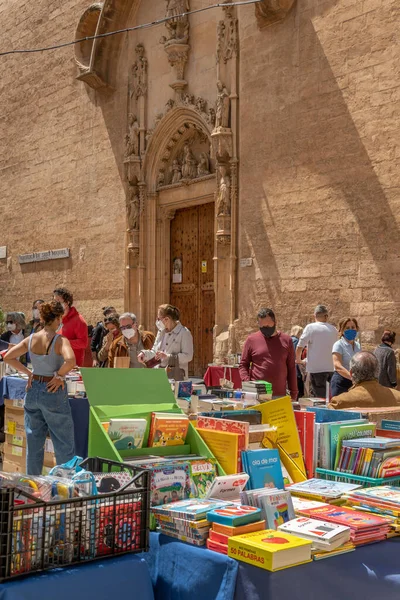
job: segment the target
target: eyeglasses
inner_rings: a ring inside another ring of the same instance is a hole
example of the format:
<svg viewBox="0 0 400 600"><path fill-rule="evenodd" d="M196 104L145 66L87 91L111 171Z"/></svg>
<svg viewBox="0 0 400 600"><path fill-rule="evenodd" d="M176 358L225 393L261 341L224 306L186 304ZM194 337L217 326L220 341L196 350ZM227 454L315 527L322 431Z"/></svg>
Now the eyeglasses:
<svg viewBox="0 0 400 600"><path fill-rule="evenodd" d="M129 325L120 326L121 331L128 329L134 328L133 327L134 324L131 324Z"/></svg>

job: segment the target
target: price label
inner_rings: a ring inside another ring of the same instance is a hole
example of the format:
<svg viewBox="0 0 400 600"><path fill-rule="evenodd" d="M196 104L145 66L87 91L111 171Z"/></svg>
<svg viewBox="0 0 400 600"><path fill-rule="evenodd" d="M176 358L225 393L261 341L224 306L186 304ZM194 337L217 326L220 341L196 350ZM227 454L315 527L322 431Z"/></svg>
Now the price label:
<svg viewBox="0 0 400 600"><path fill-rule="evenodd" d="M14 421L8 421L7 424L7 433L10 434L15 435L16 433L16 422Z"/></svg>

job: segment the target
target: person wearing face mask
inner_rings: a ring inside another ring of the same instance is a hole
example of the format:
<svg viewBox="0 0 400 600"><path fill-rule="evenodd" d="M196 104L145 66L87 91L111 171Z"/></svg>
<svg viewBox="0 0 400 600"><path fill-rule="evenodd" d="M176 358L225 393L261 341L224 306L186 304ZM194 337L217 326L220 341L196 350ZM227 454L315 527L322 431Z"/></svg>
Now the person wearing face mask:
<svg viewBox="0 0 400 600"><path fill-rule="evenodd" d="M274 310L267 308L262 308L257 315L259 331L250 335L245 342L239 367L239 371L242 381L263 380L271 383L273 397L279 397L286 396L286 390L289 389L292 400L296 400L298 394L297 377L295 361L295 352L291 336L277 330Z"/></svg>
<svg viewBox="0 0 400 600"><path fill-rule="evenodd" d="M109 357L109 351L113 342L118 338L121 337L121 333L119 319L119 314L111 314L105 318L104 322L104 326L107 332L103 339L101 349L98 351L97 356L99 362L99 366L103 368L109 366L108 355Z"/></svg>
<svg viewBox="0 0 400 600"><path fill-rule="evenodd" d="M27 441L27 475L41 475L43 467L45 441L48 431L53 442L57 464L62 464L74 457L74 428L65 380L65 376L75 365L75 356L69 341L56 333L60 325L64 311L62 305L58 302L53 301L40 305L40 317L43 324L43 329L27 338L14 347L5 355L4 360L7 364L28 376L27 392L24 405L25 413L25 425ZM31 371L19 362L19 358L28 352L30 354L33 370Z"/></svg>
<svg viewBox="0 0 400 600"><path fill-rule="evenodd" d="M33 333L36 333L41 330L43 326L40 321L40 314L39 307L44 304L44 300L38 299L33 302L32 309L32 318L29 322L26 328L26 335L27 337Z"/></svg>
<svg viewBox="0 0 400 600"><path fill-rule="evenodd" d="M76 309L73 305L73 296L66 288L58 288L53 291L54 296L54 300L61 303L64 311L62 322L62 326L59 333L68 339L75 354L76 360L77 367L83 366L86 348L88 344L88 329L87 324L82 315Z"/></svg>
<svg viewBox="0 0 400 600"><path fill-rule="evenodd" d="M339 340L335 342L332 349L334 372L331 381L331 397L335 397L348 391L352 385L352 381L350 371L350 362L353 356L362 350L357 339L359 329L357 320L352 317L346 317L341 319L338 325L339 336Z"/></svg>
<svg viewBox="0 0 400 600"><path fill-rule="evenodd" d="M193 338L191 332L180 323L180 312L178 308L169 304L163 304L158 307L156 325L158 332L153 348L149 351L145 351L139 356L139 360L147 363L154 361L158 363L156 367L164 368L168 366L169 361L172 356L178 356L179 368L183 370L185 374L185 378L188 378L188 364L193 360Z"/></svg>
<svg viewBox="0 0 400 600"><path fill-rule="evenodd" d="M138 360L138 355L147 350L151 349L154 343L155 337L153 333L149 332L139 332L136 315L132 313L123 313L119 318L119 324L121 335L114 340L111 344L108 355L108 365L111 369L115 367L115 358L126 357L130 358L129 368L143 368L145 365Z"/></svg>
<svg viewBox="0 0 400 600"><path fill-rule="evenodd" d="M396 332L385 330L380 341L383 342L373 351L379 363L379 375L378 380L380 384L386 387L393 388L397 388L397 371L396 356L393 348L396 338Z"/></svg>
<svg viewBox="0 0 400 600"><path fill-rule="evenodd" d="M6 316L6 330L0 337L1 341L5 342L5 349L8 349L16 345L22 341L26 336L26 327L25 317L24 313L20 312L9 312ZM23 356L21 360L25 365L27 361L27 357ZM1 345L0 350L3 350L3 345Z"/></svg>

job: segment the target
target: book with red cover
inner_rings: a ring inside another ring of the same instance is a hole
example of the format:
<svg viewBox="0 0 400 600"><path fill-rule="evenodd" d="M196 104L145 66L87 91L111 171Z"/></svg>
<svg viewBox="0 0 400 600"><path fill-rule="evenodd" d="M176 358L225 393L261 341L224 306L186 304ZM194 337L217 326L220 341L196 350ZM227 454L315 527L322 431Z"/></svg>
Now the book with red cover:
<svg viewBox="0 0 400 600"><path fill-rule="evenodd" d="M214 541L209 538L209 539L206 540L206 545L208 549L213 551L227 555L228 553L228 546Z"/></svg>
<svg viewBox="0 0 400 600"><path fill-rule="evenodd" d="M210 429L238 434L238 468L237 472L240 473L242 470L241 452L247 449L249 436L249 423L247 422L236 421L227 419L221 419L203 416L199 415L197 421L197 427L200 429Z"/></svg>
<svg viewBox="0 0 400 600"><path fill-rule="evenodd" d="M310 479L314 477L314 462L315 440L314 441L316 412L294 411L301 447L302 449L307 476Z"/></svg>

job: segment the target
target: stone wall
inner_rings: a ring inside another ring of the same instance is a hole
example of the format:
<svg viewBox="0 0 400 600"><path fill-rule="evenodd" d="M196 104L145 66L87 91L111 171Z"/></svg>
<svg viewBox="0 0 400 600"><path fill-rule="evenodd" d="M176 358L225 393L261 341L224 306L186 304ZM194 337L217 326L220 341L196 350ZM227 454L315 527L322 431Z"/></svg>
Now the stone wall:
<svg viewBox="0 0 400 600"><path fill-rule="evenodd" d="M0 261L0 306L5 310L24 310L30 315L31 301L38 297L50 298L53 288L61 284L70 288L76 299L76 306L92 324L99 318L99 308L110 302L123 309L125 204L122 182L113 152L104 114L112 110L116 98L99 101L99 94L75 79L77 73L72 46L56 51L34 54L0 57L0 104L2 108L0 120L0 205L1 223L0 246L7 246L8 258ZM16 4L2 0L0 4L0 19L2 30L1 49L30 48L74 39L79 17L88 4L84 1L68 0L61 2L19 0ZM71 258L23 265L18 265L18 254L70 247Z"/></svg>
<svg viewBox="0 0 400 600"><path fill-rule="evenodd" d="M241 341L255 324L255 315L260 305L274 306L283 330L294 324L306 325L316 303L327 303L333 311L333 321L349 314L359 318L365 341L374 342L384 327L400 328L400 250L398 245L400 212L400 81L399 77L400 49L398 34L400 7L396 0L299 0L283 23L259 30L251 7L240 8L241 67L240 72L240 225L239 257L253 257L253 266L239 269L239 306L238 337Z"/></svg>

